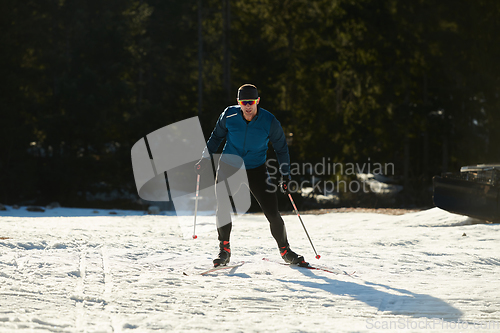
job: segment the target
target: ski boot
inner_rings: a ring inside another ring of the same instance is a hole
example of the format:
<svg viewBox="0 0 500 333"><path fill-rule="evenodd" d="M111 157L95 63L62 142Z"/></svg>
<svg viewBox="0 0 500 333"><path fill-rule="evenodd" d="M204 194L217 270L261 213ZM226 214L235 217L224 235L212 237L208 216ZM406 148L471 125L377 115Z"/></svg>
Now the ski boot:
<svg viewBox="0 0 500 333"><path fill-rule="evenodd" d="M219 248L220 246L220 251L218 255L218 257L213 260L214 267L217 267L221 265L225 265L230 262L229 261L231 256L231 253L229 241L220 241Z"/></svg>
<svg viewBox="0 0 500 333"><path fill-rule="evenodd" d="M303 256L300 256L291 250L289 246L284 246L286 247L279 247L281 256L286 263L294 265L303 266L308 266L309 264L305 261Z"/></svg>

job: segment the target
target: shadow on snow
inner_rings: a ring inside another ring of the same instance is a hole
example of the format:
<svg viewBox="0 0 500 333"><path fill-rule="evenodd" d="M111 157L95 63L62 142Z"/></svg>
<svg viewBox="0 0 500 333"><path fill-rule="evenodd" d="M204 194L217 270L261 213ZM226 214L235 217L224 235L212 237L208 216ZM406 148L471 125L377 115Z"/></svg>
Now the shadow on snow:
<svg viewBox="0 0 500 333"><path fill-rule="evenodd" d="M292 283L300 285L307 288L316 288L340 296L348 296L355 300L362 302L374 308L379 312L387 314L410 316L414 318L443 319L445 321L458 321L463 314L460 310L452 306L440 299L429 295L416 293L410 291L405 289L395 288L382 284L374 283L366 281L362 284L346 281L337 280L322 276L316 275L314 272L297 268L300 272L309 277L317 280L321 280L321 282L285 280L278 280L284 283Z"/></svg>

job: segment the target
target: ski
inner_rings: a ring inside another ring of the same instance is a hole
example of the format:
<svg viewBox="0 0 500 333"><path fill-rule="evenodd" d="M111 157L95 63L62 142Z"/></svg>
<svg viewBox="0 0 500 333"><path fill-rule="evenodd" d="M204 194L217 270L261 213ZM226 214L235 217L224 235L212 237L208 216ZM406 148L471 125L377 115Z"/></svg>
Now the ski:
<svg viewBox="0 0 500 333"><path fill-rule="evenodd" d="M347 271L336 268L332 268L321 266L313 266L308 263L307 265L296 265L279 262L278 264L285 265L285 266L303 268L313 270L317 270L335 274L338 275L342 274L345 275L352 277L354 276L355 272L349 273ZM263 258L264 261L273 262L275 262L267 258Z"/></svg>
<svg viewBox="0 0 500 333"><path fill-rule="evenodd" d="M215 267L212 268L200 273L200 275L204 275L221 270L223 270L235 268L242 266L245 262L241 262L236 264L230 265L223 265Z"/></svg>
<svg viewBox="0 0 500 333"><path fill-rule="evenodd" d="M317 266L313 266L309 265L310 266L297 266L299 267L308 268L306 269L314 270L318 270L322 271L339 275L340 274L346 275L352 277L354 277L354 273L355 275L356 271L349 273L347 271L335 268L329 268Z"/></svg>

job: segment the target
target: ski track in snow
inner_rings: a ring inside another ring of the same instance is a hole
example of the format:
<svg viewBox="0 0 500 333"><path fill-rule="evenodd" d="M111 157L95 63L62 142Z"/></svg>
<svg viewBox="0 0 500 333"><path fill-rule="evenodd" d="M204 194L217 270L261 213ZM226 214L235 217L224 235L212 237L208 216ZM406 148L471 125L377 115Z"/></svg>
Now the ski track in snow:
<svg viewBox="0 0 500 333"><path fill-rule="evenodd" d="M198 216L197 240L191 239L193 216L146 216L122 211L116 216L89 216L81 210L61 209L49 213L55 216L21 214L11 209L0 213L0 238L0 260L0 332L212 332L373 332L377 331L500 332L500 293L498 289L500 225L484 223L436 209L396 216L360 213L337 213L302 216L321 259L316 260L300 223L294 215L284 216L292 249L306 257L311 263L356 273L352 276L281 265L278 252L263 214L247 214L233 222L231 263L246 261L243 266L202 275L211 265L211 259L218 252L214 216Z"/></svg>

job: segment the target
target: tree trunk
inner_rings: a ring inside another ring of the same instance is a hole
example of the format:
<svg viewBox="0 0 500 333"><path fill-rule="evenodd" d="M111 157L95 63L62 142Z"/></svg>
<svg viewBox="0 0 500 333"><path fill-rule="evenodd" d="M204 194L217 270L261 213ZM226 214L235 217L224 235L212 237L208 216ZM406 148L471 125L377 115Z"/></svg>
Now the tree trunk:
<svg viewBox="0 0 500 333"><path fill-rule="evenodd" d="M224 51L223 55L224 59L223 70L223 82L227 100L228 104L231 100L231 75L230 52L230 0L223 0L223 6L222 6L224 21L223 37Z"/></svg>
<svg viewBox="0 0 500 333"><path fill-rule="evenodd" d="M198 116L202 116L203 97L202 99L203 89L203 52L202 41L203 43L202 36L202 0L198 0Z"/></svg>

